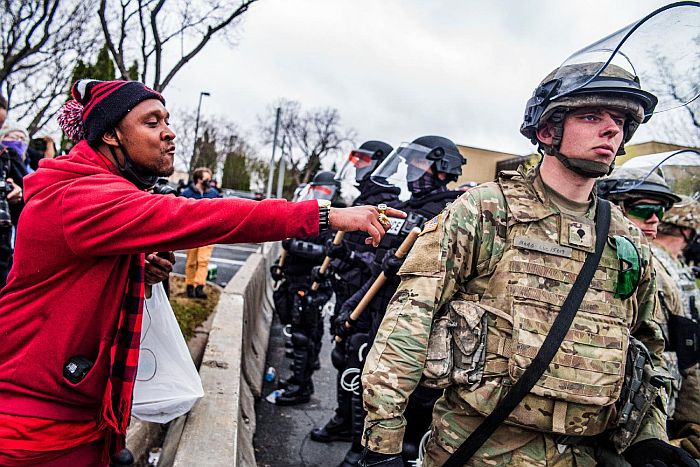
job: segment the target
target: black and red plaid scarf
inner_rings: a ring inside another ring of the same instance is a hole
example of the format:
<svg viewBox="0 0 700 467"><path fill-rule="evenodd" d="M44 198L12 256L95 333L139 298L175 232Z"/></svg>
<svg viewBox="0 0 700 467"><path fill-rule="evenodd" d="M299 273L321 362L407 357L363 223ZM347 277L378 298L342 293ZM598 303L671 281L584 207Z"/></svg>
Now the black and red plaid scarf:
<svg viewBox="0 0 700 467"><path fill-rule="evenodd" d="M103 398L101 411L99 428L108 430L109 435L106 444L106 449L110 455L120 451L125 445L125 437L130 418L134 385L138 365L144 293L144 254L135 254L130 257L128 276L118 320L118 328L110 352L110 374Z"/></svg>

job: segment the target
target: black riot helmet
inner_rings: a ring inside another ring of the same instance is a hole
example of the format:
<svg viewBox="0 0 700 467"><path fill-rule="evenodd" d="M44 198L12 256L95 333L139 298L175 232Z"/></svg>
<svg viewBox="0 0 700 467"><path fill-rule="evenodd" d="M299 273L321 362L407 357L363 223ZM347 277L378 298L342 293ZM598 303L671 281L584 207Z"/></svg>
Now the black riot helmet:
<svg viewBox="0 0 700 467"><path fill-rule="evenodd" d="M336 177L338 181L353 180L356 185L369 178L373 170L393 151L393 147L383 141L371 140L362 144L359 148L351 150L346 161Z"/></svg>
<svg viewBox="0 0 700 467"><path fill-rule="evenodd" d="M411 192L416 193L415 189L410 189L422 179L431 178L437 186L443 186L452 181L456 180L462 172L462 166L466 163L466 159L461 155L456 145L449 139L438 136L422 136L409 143L403 143L388 156L371 175L371 180L381 186L396 186ZM447 174L442 180L437 173Z"/></svg>
<svg viewBox="0 0 700 467"><path fill-rule="evenodd" d="M336 201L338 197L340 184L335 178L335 173L331 171L319 171L314 177L312 181L305 187L299 195L298 201L312 200L315 199L328 200L332 202Z"/></svg>

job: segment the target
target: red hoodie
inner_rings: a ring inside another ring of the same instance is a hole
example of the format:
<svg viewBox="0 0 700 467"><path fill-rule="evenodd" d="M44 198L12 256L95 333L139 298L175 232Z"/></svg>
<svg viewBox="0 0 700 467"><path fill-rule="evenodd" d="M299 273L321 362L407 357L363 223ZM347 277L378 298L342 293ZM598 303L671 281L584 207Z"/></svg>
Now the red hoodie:
<svg viewBox="0 0 700 467"><path fill-rule="evenodd" d="M117 173L112 164L82 140L67 156L41 160L39 171L25 178L24 189L26 204L20 218L16 239L14 262L7 284L0 294L0 413L58 420L90 420L97 419L108 373L110 346L114 338L126 281L130 254L185 249L211 244L277 240L289 237L305 237L318 235L318 206L316 202L290 203L283 200L254 201L238 199L210 199L196 200L171 196L154 195L141 191ZM96 363L81 382L73 384L63 377L62 368L71 356L84 356Z"/></svg>

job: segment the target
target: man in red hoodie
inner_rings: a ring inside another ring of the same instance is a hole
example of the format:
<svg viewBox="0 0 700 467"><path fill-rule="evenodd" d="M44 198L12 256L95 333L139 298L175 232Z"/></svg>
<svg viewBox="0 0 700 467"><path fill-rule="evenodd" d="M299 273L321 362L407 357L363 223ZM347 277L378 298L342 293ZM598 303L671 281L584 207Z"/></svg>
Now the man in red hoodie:
<svg viewBox="0 0 700 467"><path fill-rule="evenodd" d="M118 452L123 446L131 408L131 400L138 356L143 298L145 256L157 251L186 249L214 243L258 242L318 235L319 229L366 230L376 245L385 231L375 207L336 209L313 202L291 203L281 200L252 201L239 199L193 199L153 195L145 192L158 178L173 173L175 145L163 96L138 82L81 80L73 84L73 100L65 105L59 121L66 134L79 141L67 156L42 160L38 171L25 179L26 204L17 231L14 267L0 296L0 465L43 465L58 466L107 465L110 453Z"/></svg>

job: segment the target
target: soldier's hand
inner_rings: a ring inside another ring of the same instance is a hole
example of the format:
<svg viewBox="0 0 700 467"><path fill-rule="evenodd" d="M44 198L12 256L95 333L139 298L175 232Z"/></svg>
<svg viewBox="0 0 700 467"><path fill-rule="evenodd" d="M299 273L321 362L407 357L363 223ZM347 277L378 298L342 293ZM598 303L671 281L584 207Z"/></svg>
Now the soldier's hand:
<svg viewBox="0 0 700 467"><path fill-rule="evenodd" d="M389 223L385 224L380 223L379 216L379 210L373 206L356 206L347 208L330 208L329 219L330 227L334 230L340 230L348 232L357 231L367 232L372 237L365 240L367 244L371 243L374 247L378 246L383 236L391 226ZM387 208L386 215L392 217L405 218L407 213L391 208Z"/></svg>
<svg viewBox="0 0 700 467"><path fill-rule="evenodd" d="M687 423L678 431L678 438L671 440L670 443L683 449L689 453L693 457L700 460L700 425L693 423Z"/></svg>
<svg viewBox="0 0 700 467"><path fill-rule="evenodd" d="M168 255L168 258L164 258L155 253L151 253L146 258L144 275L145 283L149 285L153 285L162 281L168 278L173 269L174 260L174 256Z"/></svg>
<svg viewBox="0 0 700 467"><path fill-rule="evenodd" d="M383 454L367 450L359 464L362 467L403 467L404 465L401 454Z"/></svg>
<svg viewBox="0 0 700 467"><path fill-rule="evenodd" d="M289 251L291 245L292 239L288 239L282 240L281 245L284 250Z"/></svg>
<svg viewBox="0 0 700 467"><path fill-rule="evenodd" d="M327 279L329 270L327 268L326 272L322 273L321 274L320 267L321 266L315 266L312 268L311 275L312 281L321 284Z"/></svg>
<svg viewBox="0 0 700 467"><path fill-rule="evenodd" d="M325 252L326 256L334 259L338 259L342 261L346 261L350 254L349 250L342 241L338 246L333 243L333 239L328 239L325 246Z"/></svg>
<svg viewBox="0 0 700 467"><path fill-rule="evenodd" d="M284 278L284 274L282 268L278 265L276 264L270 267L270 273L273 280L278 281L282 280Z"/></svg>
<svg viewBox="0 0 700 467"><path fill-rule="evenodd" d="M392 248L386 252L382 260L382 270L387 278L394 277L398 272L400 268L403 263L405 258L399 258L395 256L396 248Z"/></svg>
<svg viewBox="0 0 700 467"><path fill-rule="evenodd" d="M661 440L652 438L633 444L624 451L623 455L628 462L634 466L639 466L652 465L656 467L672 466L687 467L697 467L698 463L683 449L672 445Z"/></svg>

